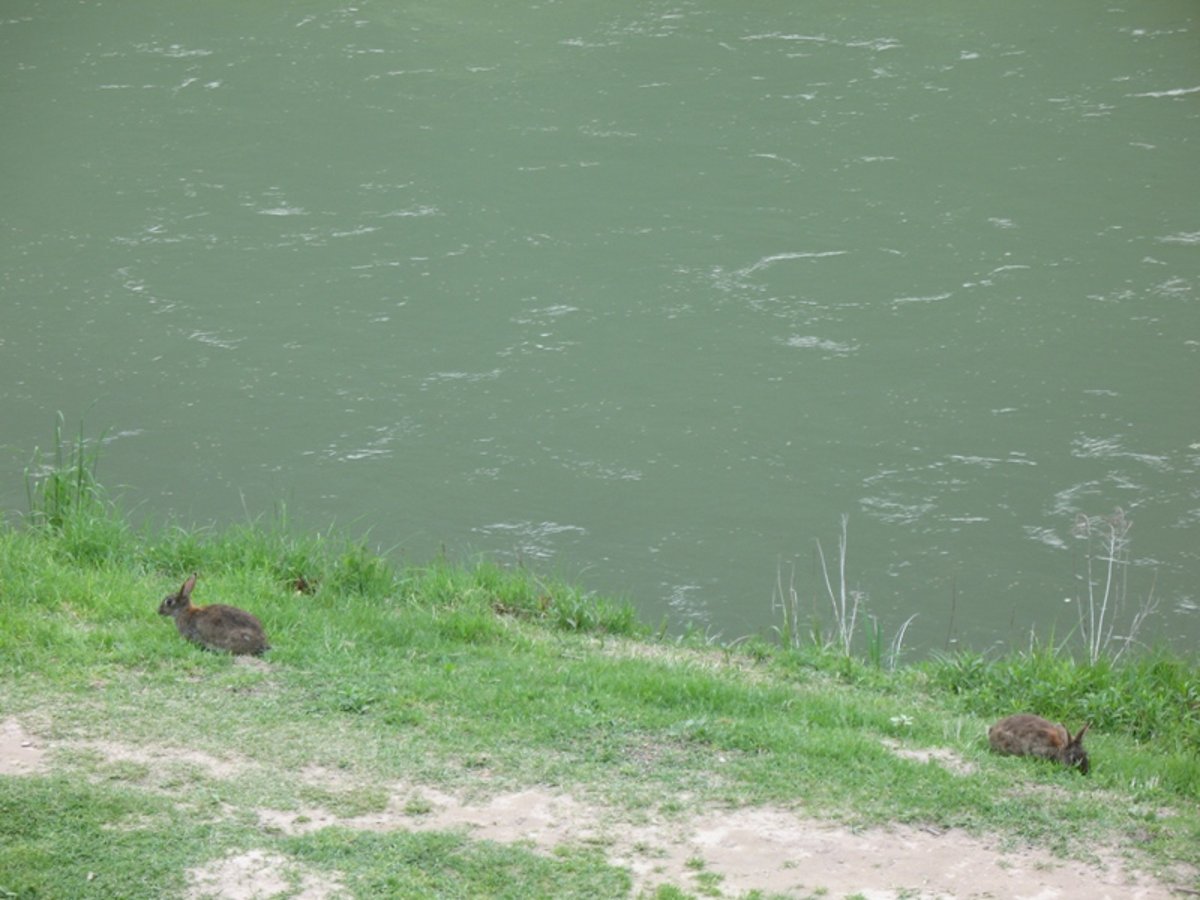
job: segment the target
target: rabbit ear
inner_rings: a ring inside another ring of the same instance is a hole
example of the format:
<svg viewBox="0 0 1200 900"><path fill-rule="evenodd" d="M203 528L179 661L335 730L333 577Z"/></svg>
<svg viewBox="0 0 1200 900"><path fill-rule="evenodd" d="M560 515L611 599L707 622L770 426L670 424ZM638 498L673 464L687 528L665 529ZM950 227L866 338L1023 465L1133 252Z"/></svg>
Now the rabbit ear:
<svg viewBox="0 0 1200 900"><path fill-rule="evenodd" d="M1078 733L1071 741L1072 744L1079 745L1081 742L1084 735L1090 727L1090 723L1086 723Z"/></svg>
<svg viewBox="0 0 1200 900"><path fill-rule="evenodd" d="M194 573L190 576L189 576L180 589L180 595L185 598L189 598L195 584L197 577L197 573Z"/></svg>

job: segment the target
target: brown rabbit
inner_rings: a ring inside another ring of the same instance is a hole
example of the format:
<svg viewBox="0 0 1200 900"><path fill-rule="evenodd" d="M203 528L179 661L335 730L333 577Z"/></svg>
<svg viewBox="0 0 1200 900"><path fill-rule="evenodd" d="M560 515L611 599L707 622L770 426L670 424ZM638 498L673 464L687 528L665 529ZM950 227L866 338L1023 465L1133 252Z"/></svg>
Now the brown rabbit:
<svg viewBox="0 0 1200 900"><path fill-rule="evenodd" d="M178 630L183 637L208 649L239 654L259 655L270 648L261 624L255 616L241 609L221 604L198 607L192 606L190 598L197 576L194 572L183 584L179 591L164 598L158 610L160 615L173 616Z"/></svg>
<svg viewBox="0 0 1200 900"><path fill-rule="evenodd" d="M1069 767L1077 767L1084 775L1088 774L1090 766L1087 754L1082 745L1082 738L1090 726L1086 724L1073 738L1065 727L1032 714L1016 714L1000 720L989 729L988 738L992 750L1002 755L1034 756L1057 761Z"/></svg>

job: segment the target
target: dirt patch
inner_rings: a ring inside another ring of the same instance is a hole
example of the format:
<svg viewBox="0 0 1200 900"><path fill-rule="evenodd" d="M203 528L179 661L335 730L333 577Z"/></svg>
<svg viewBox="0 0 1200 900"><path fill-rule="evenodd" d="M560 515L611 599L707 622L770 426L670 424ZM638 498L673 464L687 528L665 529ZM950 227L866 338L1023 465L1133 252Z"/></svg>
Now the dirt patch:
<svg viewBox="0 0 1200 900"><path fill-rule="evenodd" d="M201 751L184 748L154 745L135 746L107 740L69 741L60 745L63 749L95 753L108 763L128 762L146 766L164 773L184 771L195 771L209 778L222 780L234 777L253 764L245 760L222 759Z"/></svg>
<svg viewBox="0 0 1200 900"><path fill-rule="evenodd" d="M348 773L342 770L314 764L309 764L301 769L297 773L299 781L304 784L329 790L344 790L353 788L358 786L358 782Z"/></svg>
<svg viewBox="0 0 1200 900"><path fill-rule="evenodd" d="M546 853L562 845L603 846L611 864L631 870L636 894L651 894L660 883L699 889L701 879L715 879L722 893L738 895L753 891L791 896L860 894L873 900L904 897L924 900L984 897L1041 898L1048 900L1167 900L1173 895L1167 886L1129 870L1114 856L1102 868L1060 859L1038 851L1004 852L990 842L959 832L903 827L854 831L806 818L784 809L754 808L709 812L684 821L652 816L635 823L610 808L596 807L559 792L534 788L471 803L433 789L395 784L385 811L343 819L317 808L293 812L259 810L263 825L290 833L307 833L333 825L360 830L466 831L475 839L522 844Z"/></svg>
<svg viewBox="0 0 1200 900"><path fill-rule="evenodd" d="M936 763L954 774L964 776L972 774L976 771L976 766L948 748L906 748L898 741L891 739L883 739L882 744L898 756L923 763Z"/></svg>
<svg viewBox="0 0 1200 900"><path fill-rule="evenodd" d="M43 772L46 767L46 745L24 730L20 722L14 718L9 718L0 723L0 775L31 775Z"/></svg>
<svg viewBox="0 0 1200 900"><path fill-rule="evenodd" d="M665 884L706 892L713 885L728 896L756 891L797 897L861 895L871 900L1005 897L1038 900L1166 900L1174 896L1167 884L1130 869L1113 853L1099 855L1102 865L1062 860L1039 850L1006 851L995 842L962 833L904 826L853 831L808 818L786 809L762 807L708 811L683 819L648 813L632 815L615 808L585 802L563 792L536 787L471 801L429 786L400 783L389 785L383 811L344 818L322 808L256 811L263 827L289 834L309 833L332 825L360 830L463 831L477 839L517 844L548 853L563 845L602 847L611 863L631 871L637 896ZM345 896L346 890L337 878L308 869L282 855L256 849L215 860L188 873L190 900L209 897L255 900L284 892L308 900ZM215 779L230 777L257 763L175 748L134 747L110 742L69 742L62 746L102 752L107 759L193 766ZM0 775L31 776L48 771L47 744L10 718L0 722ZM292 774L299 786L322 786L335 792L361 787L349 773L313 765ZM890 749L954 769L961 762L950 751L906 750L897 744Z"/></svg>
<svg viewBox="0 0 1200 900"><path fill-rule="evenodd" d="M756 890L793 896L859 894L871 898L919 897L923 900L976 897L1099 898L1171 898L1167 888L1136 879L1116 864L1103 871L1038 852L1003 853L987 843L956 831L941 833L906 827L855 832L799 817L787 811L758 808L706 815L690 823L680 838L667 844L665 858L647 863L629 860L642 886L660 881L683 885L702 861L703 871L718 874L722 889L736 893Z"/></svg>
<svg viewBox="0 0 1200 900"><path fill-rule="evenodd" d="M264 900L287 892L287 896L304 900L321 900L348 895L341 882L326 875L313 872L295 864L283 856L255 850L227 857L188 871L189 888L185 895L188 900L205 900L210 897L225 900Z"/></svg>
<svg viewBox="0 0 1200 900"><path fill-rule="evenodd" d="M132 745L115 741L97 740L82 741L70 740L55 743L55 750L91 753L110 763L128 762L158 769L193 769L207 777L219 780L230 779L256 764L246 759L220 758L195 749L149 745ZM27 731L18 719L11 717L0 722L0 775L31 775L46 772L49 768L47 756L50 751L48 743Z"/></svg>

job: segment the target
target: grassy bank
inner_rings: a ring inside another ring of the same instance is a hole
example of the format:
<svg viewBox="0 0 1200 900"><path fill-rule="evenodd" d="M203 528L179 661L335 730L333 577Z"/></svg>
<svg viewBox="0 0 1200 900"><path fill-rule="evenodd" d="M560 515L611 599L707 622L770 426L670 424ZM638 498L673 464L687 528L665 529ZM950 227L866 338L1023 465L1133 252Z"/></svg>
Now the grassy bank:
<svg viewBox="0 0 1200 900"><path fill-rule="evenodd" d="M577 587L483 562L397 568L362 544L333 535L297 538L284 524L227 529L136 531L85 477L48 488L44 478L33 498L34 515L0 528L0 720L17 721L55 749L40 770L0 779L0 897L159 897L183 894L190 870L247 848L288 861L285 893L325 874L355 896L618 897L631 891L630 871L606 858L602 839L539 852L532 846L476 840L455 831L352 829L344 823L384 812L402 783L409 794L401 812L417 824L433 805L430 792L479 798L536 784L633 818L653 816L683 822L700 810L768 804L862 827L891 822L964 829L1087 859L1101 846L1119 848L1148 870L1200 865L1200 675L1194 661L1161 655L1083 666L1051 651L992 659L967 654L885 671L825 648L784 648L760 639L721 649L654 637L626 604L591 596ZM156 604L192 570L202 573L195 601L234 603L259 615L274 646L261 663L208 652L182 641ZM989 719L1024 708L1076 724L1091 720L1089 778L1039 761L990 756L984 737ZM722 895L721 884L698 864L692 879L655 887L655 896ZM271 826L264 809L309 820L317 807L333 818L317 829ZM961 768L922 763L896 750L947 751Z"/></svg>

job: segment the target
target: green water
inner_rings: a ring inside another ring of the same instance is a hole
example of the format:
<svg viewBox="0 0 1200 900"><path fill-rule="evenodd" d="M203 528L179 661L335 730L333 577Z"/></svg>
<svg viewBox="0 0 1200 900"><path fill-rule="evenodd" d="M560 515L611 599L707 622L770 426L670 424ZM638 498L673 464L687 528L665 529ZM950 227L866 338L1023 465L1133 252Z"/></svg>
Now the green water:
<svg viewBox="0 0 1200 900"><path fill-rule="evenodd" d="M1200 633L1196 575L1200 528L1200 202L1200 13L1194 4L870 4L763 2L257 3L60 3L8 0L0 14L0 422L0 500L23 506L22 469L61 409L71 428L111 429L99 473L146 516L226 523L285 504L299 528L339 523L416 562L444 549L516 558L634 600L646 616L731 637L774 625L772 595L781 566L806 599L818 593L813 541L835 556L840 516L850 515L850 578L888 631L916 611L907 639L916 648L1026 642L1031 628L1064 635L1075 621L1081 548L1070 535L1076 516L1124 509L1133 522L1129 598L1154 593L1161 605L1147 636L1192 643Z"/></svg>

